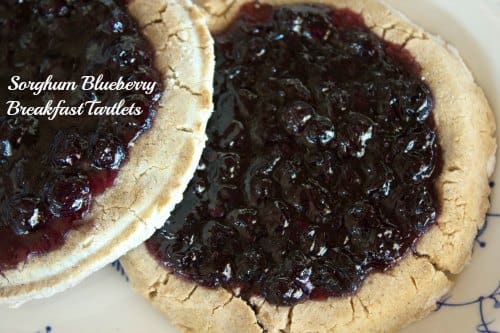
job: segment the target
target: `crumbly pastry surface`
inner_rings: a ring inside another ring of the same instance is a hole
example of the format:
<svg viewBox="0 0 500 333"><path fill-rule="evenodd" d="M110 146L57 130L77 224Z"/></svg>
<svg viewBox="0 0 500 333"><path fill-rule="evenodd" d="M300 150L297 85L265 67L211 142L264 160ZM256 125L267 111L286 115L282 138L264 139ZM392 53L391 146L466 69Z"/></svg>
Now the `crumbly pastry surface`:
<svg viewBox="0 0 500 333"><path fill-rule="evenodd" d="M144 34L154 46L156 67L163 74L165 92L159 103L157 114L151 128L138 139L130 150L129 158L120 171L113 186L95 199L86 219L93 221L67 234L65 243L62 247L45 255L31 257L17 268L2 271L0 281L0 303L17 306L31 299L50 296L76 284L88 275L119 257L145 240L163 223L166 216L181 199L184 190L195 169L205 143L205 127L212 110L212 82L214 63L213 42L206 26L205 18L189 0L132 0L127 3L130 14L136 19Z"/></svg>
<svg viewBox="0 0 500 333"><path fill-rule="evenodd" d="M257 297L247 301L222 288L208 289L178 278L160 266L143 245L121 259L134 287L147 298L183 331L188 332L363 332L392 332L429 313L434 307L436 302L452 285L455 275L460 272L469 259L476 231L482 224L487 207L489 190L487 180L494 168L495 138L495 122L486 98L454 49L414 25L401 15L380 2L369 0L344 1L340 0L311 1L340 8L348 8L362 15L367 25L378 35L391 42L404 45L422 67L422 74L433 91L435 102L434 115L443 152L443 169L437 183L442 201L439 222L425 233L416 246L415 252L408 255L394 268L384 273L371 274L355 295L342 298L331 298L325 301L308 301L292 306L275 306ZM225 2L208 0L198 3L207 15L211 31L215 33L223 30L238 13L242 1ZM303 1L266 1L272 5L299 3Z"/></svg>

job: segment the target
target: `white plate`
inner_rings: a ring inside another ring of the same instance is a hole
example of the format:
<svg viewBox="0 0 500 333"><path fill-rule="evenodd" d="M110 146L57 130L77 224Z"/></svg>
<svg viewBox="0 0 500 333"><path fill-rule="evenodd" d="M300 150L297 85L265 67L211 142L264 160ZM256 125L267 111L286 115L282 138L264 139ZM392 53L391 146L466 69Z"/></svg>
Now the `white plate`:
<svg viewBox="0 0 500 333"><path fill-rule="evenodd" d="M136 333L175 333L175 329L144 300L135 294L128 285L121 269L116 264L100 271L73 289L46 300L40 300L29 303L19 309L0 308L0 333L68 333L108 333L113 332ZM398 0L389 0L390 3L428 31L439 35L457 47L486 93L500 120L500 0L422 0L418 1ZM493 177L498 185L493 188L492 205L487 227L477 240L472 262L460 277L455 288L439 309L427 318L405 329L404 333L439 332L470 333L477 332L500 333L500 217L495 214L500 214L500 172Z"/></svg>

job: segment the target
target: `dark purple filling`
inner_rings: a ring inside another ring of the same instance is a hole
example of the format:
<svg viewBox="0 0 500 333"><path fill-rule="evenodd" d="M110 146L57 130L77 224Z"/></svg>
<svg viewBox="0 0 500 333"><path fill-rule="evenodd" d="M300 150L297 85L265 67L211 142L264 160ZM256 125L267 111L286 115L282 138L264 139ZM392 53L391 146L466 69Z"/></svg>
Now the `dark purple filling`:
<svg viewBox="0 0 500 333"><path fill-rule="evenodd" d="M244 298L259 294L272 303L286 305L305 300L347 295L356 291L369 272L387 270L411 249L419 237L436 219L439 210L438 195L433 183L440 172L440 149L432 116L433 102L431 91L420 76L420 68L408 52L379 38L366 27L361 16L350 11L306 5L273 8L267 5L247 4L242 8L241 15L226 31L215 36L216 46L215 109L207 130L209 141L197 171L181 202L166 223L147 243L148 249L164 265L176 274L205 286L239 289Z"/></svg>
<svg viewBox="0 0 500 333"><path fill-rule="evenodd" d="M91 206L93 197L111 186L121 166L127 158L129 144L150 127L162 89L161 75L153 66L153 49L123 5L111 0L82 1L78 0L1 0L0 5L0 243L0 271L11 268L26 260L29 255L45 253L61 246L68 231L78 227ZM155 91L149 95L140 91L46 91L37 97L28 91L7 91L12 75L19 75L23 81L45 81L49 75L53 75L53 81L74 81L79 84L81 75L104 75L104 81L117 81L121 76L126 81L149 81L158 83ZM6 101L19 100L26 106L43 106L50 100L67 100L67 105L76 106L88 100L101 100L101 106L111 106L124 98L128 107L134 103L142 109L141 116L60 116L51 121L42 116L8 116Z"/></svg>

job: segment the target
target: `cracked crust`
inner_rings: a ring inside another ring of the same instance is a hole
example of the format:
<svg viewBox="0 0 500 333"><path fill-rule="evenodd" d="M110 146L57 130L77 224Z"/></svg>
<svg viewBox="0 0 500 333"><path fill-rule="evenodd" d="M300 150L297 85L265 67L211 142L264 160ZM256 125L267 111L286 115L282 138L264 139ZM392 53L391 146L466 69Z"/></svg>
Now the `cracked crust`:
<svg viewBox="0 0 500 333"><path fill-rule="evenodd" d="M173 275L157 263L142 245L121 259L133 286L184 332L394 332L413 321L426 315L435 308L435 302L447 292L452 285L455 277L469 260L476 231L482 225L487 208L490 190L487 181L493 170L495 162L495 123L492 112L482 91L477 85L455 49L411 23L406 18L383 3L373 0L314 0L308 2L331 5L340 8L349 8L361 14L370 28L376 33L387 40L401 45L410 51L421 65L423 75L433 91L436 103L434 112L443 151L443 171L437 182L442 202L442 208L438 223L425 233L413 252L409 254L392 269L384 273L371 274L357 293L351 297L331 298L325 301L310 301L290 307L272 305L259 297L246 301L224 289L207 289ZM199 0L198 4L207 16L210 29L213 33L223 30L237 14L243 0ZM278 5L305 2L298 0L266 0L262 2Z"/></svg>
<svg viewBox="0 0 500 333"><path fill-rule="evenodd" d="M133 0L128 5L129 12L136 18L144 33L151 41L156 51L156 66L164 75L165 94L160 101L159 109L151 129L142 135L131 149L128 161L122 168L113 186L95 199L88 217L88 223L80 228L69 233L64 246L46 255L31 257L17 268L2 272L0 279L0 302L15 306L34 298L46 297L74 285L93 272L116 259L148 238L163 222L173 208L182 198L182 194L196 167L206 140L205 127L212 110L212 83L214 63L213 43L203 15L189 0Z"/></svg>

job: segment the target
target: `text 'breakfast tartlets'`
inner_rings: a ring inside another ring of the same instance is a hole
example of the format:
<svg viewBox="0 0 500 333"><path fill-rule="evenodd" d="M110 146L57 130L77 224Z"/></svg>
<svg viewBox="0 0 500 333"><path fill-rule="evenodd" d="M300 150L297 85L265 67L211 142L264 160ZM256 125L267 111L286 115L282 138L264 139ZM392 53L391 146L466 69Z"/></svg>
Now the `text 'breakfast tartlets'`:
<svg viewBox="0 0 500 333"><path fill-rule="evenodd" d="M468 259L477 228L481 226L488 204L488 178L493 169L495 147L493 115L483 94L457 53L378 1L315 1L305 5L300 1L225 2L208 0L197 3L204 9L215 40L216 62L214 89L215 112L207 128L209 141L197 170L182 200L165 224L146 244L129 253L122 261L134 286L182 330L198 332L385 332L394 331L431 311L437 299L445 293Z"/></svg>
<svg viewBox="0 0 500 333"><path fill-rule="evenodd" d="M2 111L0 118L0 166L2 173L0 184L0 302L17 305L33 298L48 296L75 284L88 275L142 242L160 225L180 198L197 163L205 142L205 126L211 111L213 60L212 41L203 18L196 8L187 1L9 1L0 4L1 62L0 74ZM34 113L38 109L60 111L56 117ZM60 82L79 82L81 78L84 82L77 87ZM44 89L37 89L35 82L44 83ZM31 107L34 115L22 114ZM117 110L122 112L115 116L106 116Z"/></svg>

